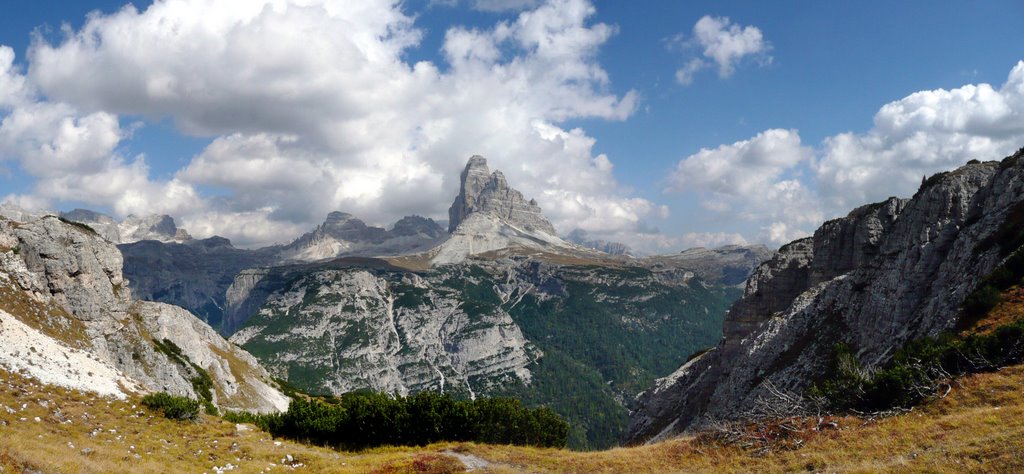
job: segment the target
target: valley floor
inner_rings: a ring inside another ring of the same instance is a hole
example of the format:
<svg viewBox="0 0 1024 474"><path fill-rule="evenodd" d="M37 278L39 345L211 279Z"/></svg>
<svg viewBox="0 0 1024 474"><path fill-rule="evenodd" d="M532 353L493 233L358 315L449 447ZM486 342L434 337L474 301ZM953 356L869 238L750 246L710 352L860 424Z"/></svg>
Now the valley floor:
<svg viewBox="0 0 1024 474"><path fill-rule="evenodd" d="M121 401L39 384L14 373L0 372L0 472L255 472L460 472L467 466L482 472L768 472L780 471L869 472L965 472L984 471L1007 472L1024 470L1024 366L1014 366L998 372L965 377L948 396L906 414L872 422L850 418L839 420L839 428L798 434L803 443L800 448L775 450L767 454L694 438L684 438L645 446L590 452L454 443L443 443L420 448L383 448L354 453L308 446L284 440L276 440L249 425L238 425L205 415L199 423L170 421L138 405L136 400Z"/></svg>

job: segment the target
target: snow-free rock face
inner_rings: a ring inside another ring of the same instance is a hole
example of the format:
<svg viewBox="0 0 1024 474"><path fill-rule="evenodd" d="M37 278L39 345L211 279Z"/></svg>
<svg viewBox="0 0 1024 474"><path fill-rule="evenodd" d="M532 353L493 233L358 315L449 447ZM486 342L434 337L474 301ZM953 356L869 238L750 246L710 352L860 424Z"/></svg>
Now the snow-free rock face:
<svg viewBox="0 0 1024 474"><path fill-rule="evenodd" d="M975 286L1001 262L997 237L1012 211L1024 205L1024 157L1021 152L1001 162L976 163L930 178L910 200L894 198L856 209L846 217L827 222L811 237L783 246L775 257L761 265L749 280L743 298L735 303L724 321L724 340L715 348L687 364L640 396L625 441L633 443L660 439L703 426L713 420L738 418L760 398L771 400L767 384L799 394L824 375L836 343L847 343L866 367L881 365L910 340L935 335L956 325L963 300Z"/></svg>
<svg viewBox="0 0 1024 474"><path fill-rule="evenodd" d="M26 209L11 201L0 202L0 217L16 221L26 221L40 218L47 215L56 215L56 213L49 211L31 211Z"/></svg>
<svg viewBox="0 0 1024 474"><path fill-rule="evenodd" d="M719 340L724 311L740 292L736 289L671 279L640 266L562 265L516 255L508 258L484 259L414 272L371 258L343 258L330 261L241 271L231 288L226 321L238 328L230 340L255 355L274 375L312 393L328 392L338 394L362 388L407 393L430 389L463 395L509 395L554 408L572 421L575 447L608 448L624 428L631 398L657 377L674 369L692 353Z"/></svg>
<svg viewBox="0 0 1024 474"><path fill-rule="evenodd" d="M164 242L185 242L192 239L185 229L178 228L173 218L167 215L159 215L155 214L142 217L130 215L121 222L116 221L113 217L92 210L80 209L75 209L68 212L60 212L60 217L69 221L87 225L108 241L115 244L131 243L148 240Z"/></svg>
<svg viewBox="0 0 1024 474"><path fill-rule="evenodd" d="M94 211L83 209L75 209L68 212L61 212L59 216L71 222L75 222L87 225L97 232L102 237L113 243L121 243L119 224L113 217Z"/></svg>
<svg viewBox="0 0 1024 474"><path fill-rule="evenodd" d="M111 384L126 390L154 390L196 397L192 381L199 373L196 360L210 362L217 358L192 348L205 345L213 351L224 349L223 357L235 362L248 373L257 375L252 382L223 377L212 364L201 368L212 372L215 389L214 402L226 406L265 411L281 408L280 400L273 395L277 391L265 383L253 389L239 387L253 385L260 374L269 379L252 360L227 349L227 343L185 310L132 300L128 283L122 276L122 256L116 247L87 226L62 221L54 215L24 222L0 219L0 309L38 333L34 335L23 328L12 329L29 337L42 335L53 340L44 347L55 354L59 352L73 358L82 352L110 370L102 371L115 379L94 380L98 371L73 371L66 374L77 377L66 385L109 393ZM190 349L181 352L192 364L177 362L158 347L154 333L164 334L170 340L190 340ZM179 331L182 320L191 325L192 331ZM0 351L11 350L9 346L1 346ZM263 396L249 396L255 390ZM46 357L38 361L45 366Z"/></svg>
<svg viewBox="0 0 1024 474"><path fill-rule="evenodd" d="M131 281L134 294L140 299L164 302L186 308L213 327L224 332L223 321L226 302L226 289L232 284L236 275L244 269L268 265L277 260L276 248L252 250L234 248L229 240L219 237L213 237L206 239L192 240L181 243L169 243L147 240L118 246L124 257L123 275Z"/></svg>
<svg viewBox="0 0 1024 474"><path fill-rule="evenodd" d="M464 262L469 257L503 249L535 250L546 251L559 254L589 256L597 252L582 248L564 241L557 236L539 231L532 232L512 225L493 214L485 213L473 213L466 217L446 241L426 253L434 266Z"/></svg>
<svg viewBox="0 0 1024 474"><path fill-rule="evenodd" d="M534 200L527 201L520 192L510 187L501 171L490 172L485 157L472 156L461 174L460 192L449 210L449 239L424 254L433 266L464 262L469 257L497 250L508 249L533 251L537 250L575 256L594 257L598 252L567 242L556 235L555 229L543 214Z"/></svg>
<svg viewBox="0 0 1024 474"><path fill-rule="evenodd" d="M280 250L280 257L285 260L300 261L314 261L345 256L401 255L412 252L420 252L432 247L444 239L447 233L433 220L417 216L407 216L396 223L393 229L389 230L380 227L368 226L361 220L350 214L341 212L331 212L323 223L311 232L303 235Z"/></svg>
<svg viewBox="0 0 1024 474"><path fill-rule="evenodd" d="M252 355L223 339L210 327L182 308L161 303L141 302L137 306L143 316L142 323L154 339L171 341L185 353L191 362L206 369L214 383L214 391L221 409L232 410L285 411L290 400L269 383L270 376Z"/></svg>
<svg viewBox="0 0 1024 474"><path fill-rule="evenodd" d="M471 396L514 378L529 383L531 373L524 367L540 354L531 347L506 312L467 310L458 296L432 290L418 277L412 274L399 281L390 281L364 270L326 270L306 275L270 297L259 312L230 340L253 351L271 371L304 388L338 394L366 388L402 394L429 389L462 393Z"/></svg>
<svg viewBox="0 0 1024 474"><path fill-rule="evenodd" d="M540 208L534 200L527 201L521 193L509 186L503 174L499 171L490 172L485 157L473 156L469 160L461 175L460 193L456 198L449 210L449 232L454 233L461 223L470 215L476 213L490 214L517 228L530 232L537 231L550 235L556 235L555 229L542 213Z"/></svg>

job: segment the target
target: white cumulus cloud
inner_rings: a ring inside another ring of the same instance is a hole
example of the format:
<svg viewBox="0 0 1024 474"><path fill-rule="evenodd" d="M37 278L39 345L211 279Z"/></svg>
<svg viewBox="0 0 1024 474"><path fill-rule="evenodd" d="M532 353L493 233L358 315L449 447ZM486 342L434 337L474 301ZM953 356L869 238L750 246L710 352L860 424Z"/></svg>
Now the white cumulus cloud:
<svg viewBox="0 0 1024 474"><path fill-rule="evenodd" d="M692 36L688 40L682 35L678 35L670 41L670 45L687 49L697 49L702 57L695 57L689 60L676 71L677 82L684 85L692 84L696 72L716 64L719 77L726 78L731 76L740 62L747 58L753 58L761 64L769 64L773 60L769 52L773 49L757 26L743 26L734 23L727 17L716 17L705 15L697 21L693 28Z"/></svg>
<svg viewBox="0 0 1024 474"><path fill-rule="evenodd" d="M970 84L950 90L940 89L920 91L882 106L876 114L873 127L865 133L842 133L825 138L816 150L803 146L795 130L767 130L750 139L700 151L680 161L668 181L668 192L696 192L704 207L716 215L741 218L758 226L761 231L746 238L780 244L808 235L826 218L838 217L863 204L882 200L890 196L911 196L920 184L922 177L958 167L973 159L988 160L999 159L1012 153L1024 144L1024 60L1012 67L1006 81L998 88L987 84Z"/></svg>
<svg viewBox="0 0 1024 474"><path fill-rule="evenodd" d="M971 84L950 90L940 89L921 91L885 105L875 115L873 127L865 134L844 133L829 137L823 145L822 157L814 168L823 193L835 208L849 208L861 203L877 200L893 195L911 195L924 176L957 167L972 159L987 160L1000 158L1009 154L1024 144L1024 60L1012 69L1005 83L998 89L988 84Z"/></svg>
<svg viewBox="0 0 1024 474"><path fill-rule="evenodd" d="M399 1L275 0L255 1L165 0L140 11L130 5L110 15L90 15L80 30L67 30L65 39L52 44L38 38L29 50L27 75L14 70L0 49L0 81L14 79L40 90L37 99L18 110L59 108L59 118L37 117L39 135L23 132L6 147L21 157L25 170L37 178L37 193L58 200L90 198L86 202L109 206L119 213L172 210L197 235L221 234L250 246L284 240L318 223L329 210L345 210L382 225L410 213L443 217L457 191L459 171L469 156L481 153L517 187L538 201L560 230L582 226L596 235L639 232L645 219L666 215L664 207L635 196L616 182L611 157L592 153L594 141L584 130L563 128L563 121L581 118L623 120L634 114L639 98L634 90L617 95L597 58L600 47L616 34L616 27L591 21L596 8L587 0L552 0L545 2L476 1L476 8L522 11L485 29L448 28L442 48L445 64L406 61L406 52L418 47L422 34ZM211 143L165 183L151 180L143 157L119 157L118 146L132 137L118 122L123 116L140 116L149 121L171 119L184 133L211 138ZM57 167L51 180L25 159L45 155L52 147L53 157L87 171L107 170L110 187ZM225 190L214 198L196 193L207 186ZM0 98L0 107L14 99Z"/></svg>

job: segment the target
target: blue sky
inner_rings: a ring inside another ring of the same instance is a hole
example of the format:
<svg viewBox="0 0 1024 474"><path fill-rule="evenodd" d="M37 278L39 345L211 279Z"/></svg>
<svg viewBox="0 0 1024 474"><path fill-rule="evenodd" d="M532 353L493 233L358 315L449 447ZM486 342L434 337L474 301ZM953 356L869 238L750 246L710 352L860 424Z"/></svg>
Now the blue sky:
<svg viewBox="0 0 1024 474"><path fill-rule="evenodd" d="M675 251L687 246L759 241L777 245L812 230L822 221L873 199L913 193L914 177L952 167L970 158L995 159L1024 145L1020 92L1008 80L1024 53L1018 32L1024 13L1021 2L725 2L530 0L383 1L366 11L322 14L333 22L289 13L282 0L267 18L288 31L339 39L315 51L286 51L307 42L276 41L268 27L231 37L223 55L212 54L219 36L180 38L211 45L146 44L147 35L160 36L148 2L133 2L139 13L107 22L126 2L33 2L14 0L0 7L0 42L16 55L8 77L22 77L31 89L5 107L0 90L0 117L33 110L31 125L0 132L0 195L24 204L64 209L83 205L115 214L167 211L197 235L219 233L247 246L289 240L334 208L355 212L370 222L385 224L410 211L442 219L457 185L451 176L472 152L485 155L508 175L512 185L537 198L562 233L577 225L595 236L618 239L647 252ZM239 20L231 9L213 14L198 0L165 1L163 16L191 26L216 18L212 30L243 32L255 22ZM719 35L756 34L760 42L732 56L727 76L694 29L701 19ZM472 56L459 67L448 52L452 30L481 33L461 43L499 56ZM62 155L56 114L96 138ZM131 30L142 39L118 49L116 41L89 42L82 31L92 10L96 37ZM274 57L283 57L280 68L266 60L243 82L227 76L248 61ZM173 94L204 94L211 106L190 95L171 100L152 92L159 81L173 81ZM677 71L695 59L704 65L687 81L677 80ZM34 31L40 33L47 54L29 55ZM366 44L369 37L399 33L380 44ZM989 83L996 95L962 87ZM39 104L59 111L40 119ZM64 164L74 171L62 175L51 170ZM434 67L414 75L418 61ZM205 53L176 56L190 47ZM366 76L345 72L366 67Z"/></svg>

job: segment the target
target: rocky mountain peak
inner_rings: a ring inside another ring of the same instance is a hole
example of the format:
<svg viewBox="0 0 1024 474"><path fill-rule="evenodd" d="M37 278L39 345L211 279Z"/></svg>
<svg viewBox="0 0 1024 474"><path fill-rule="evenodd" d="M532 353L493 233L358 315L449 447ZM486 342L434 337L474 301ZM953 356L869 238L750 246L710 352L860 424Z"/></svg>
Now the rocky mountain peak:
<svg viewBox="0 0 1024 474"><path fill-rule="evenodd" d="M397 236L409 236L422 235L434 238L439 238L447 234L445 230L432 219L427 218L416 215L404 217L395 223L391 233Z"/></svg>
<svg viewBox="0 0 1024 474"><path fill-rule="evenodd" d="M349 213L335 211L328 214L324 222L311 232L305 234L283 248L281 257L286 260L312 261L343 256L400 255L415 251L421 251L435 245L448 234L433 220L417 216L407 216L398 221L391 231L381 227L368 225L362 220Z"/></svg>
<svg viewBox="0 0 1024 474"><path fill-rule="evenodd" d="M470 158L461 175L460 193L456 198L449 210L449 232L453 234L460 224L472 213L485 213L498 218L513 226L529 231L539 231L552 235L556 235L555 229L543 214L535 200L526 200L521 192L510 187L504 175L499 171L490 172L485 158L477 155Z"/></svg>
<svg viewBox="0 0 1024 474"><path fill-rule="evenodd" d="M129 215L123 221L119 222L109 215L86 209L75 209L68 212L62 212L58 215L63 219L89 226L102 237L111 243L120 244L131 243L146 240L152 240L164 242L186 242L193 239L186 230L178 227L171 216L155 214L144 216Z"/></svg>

